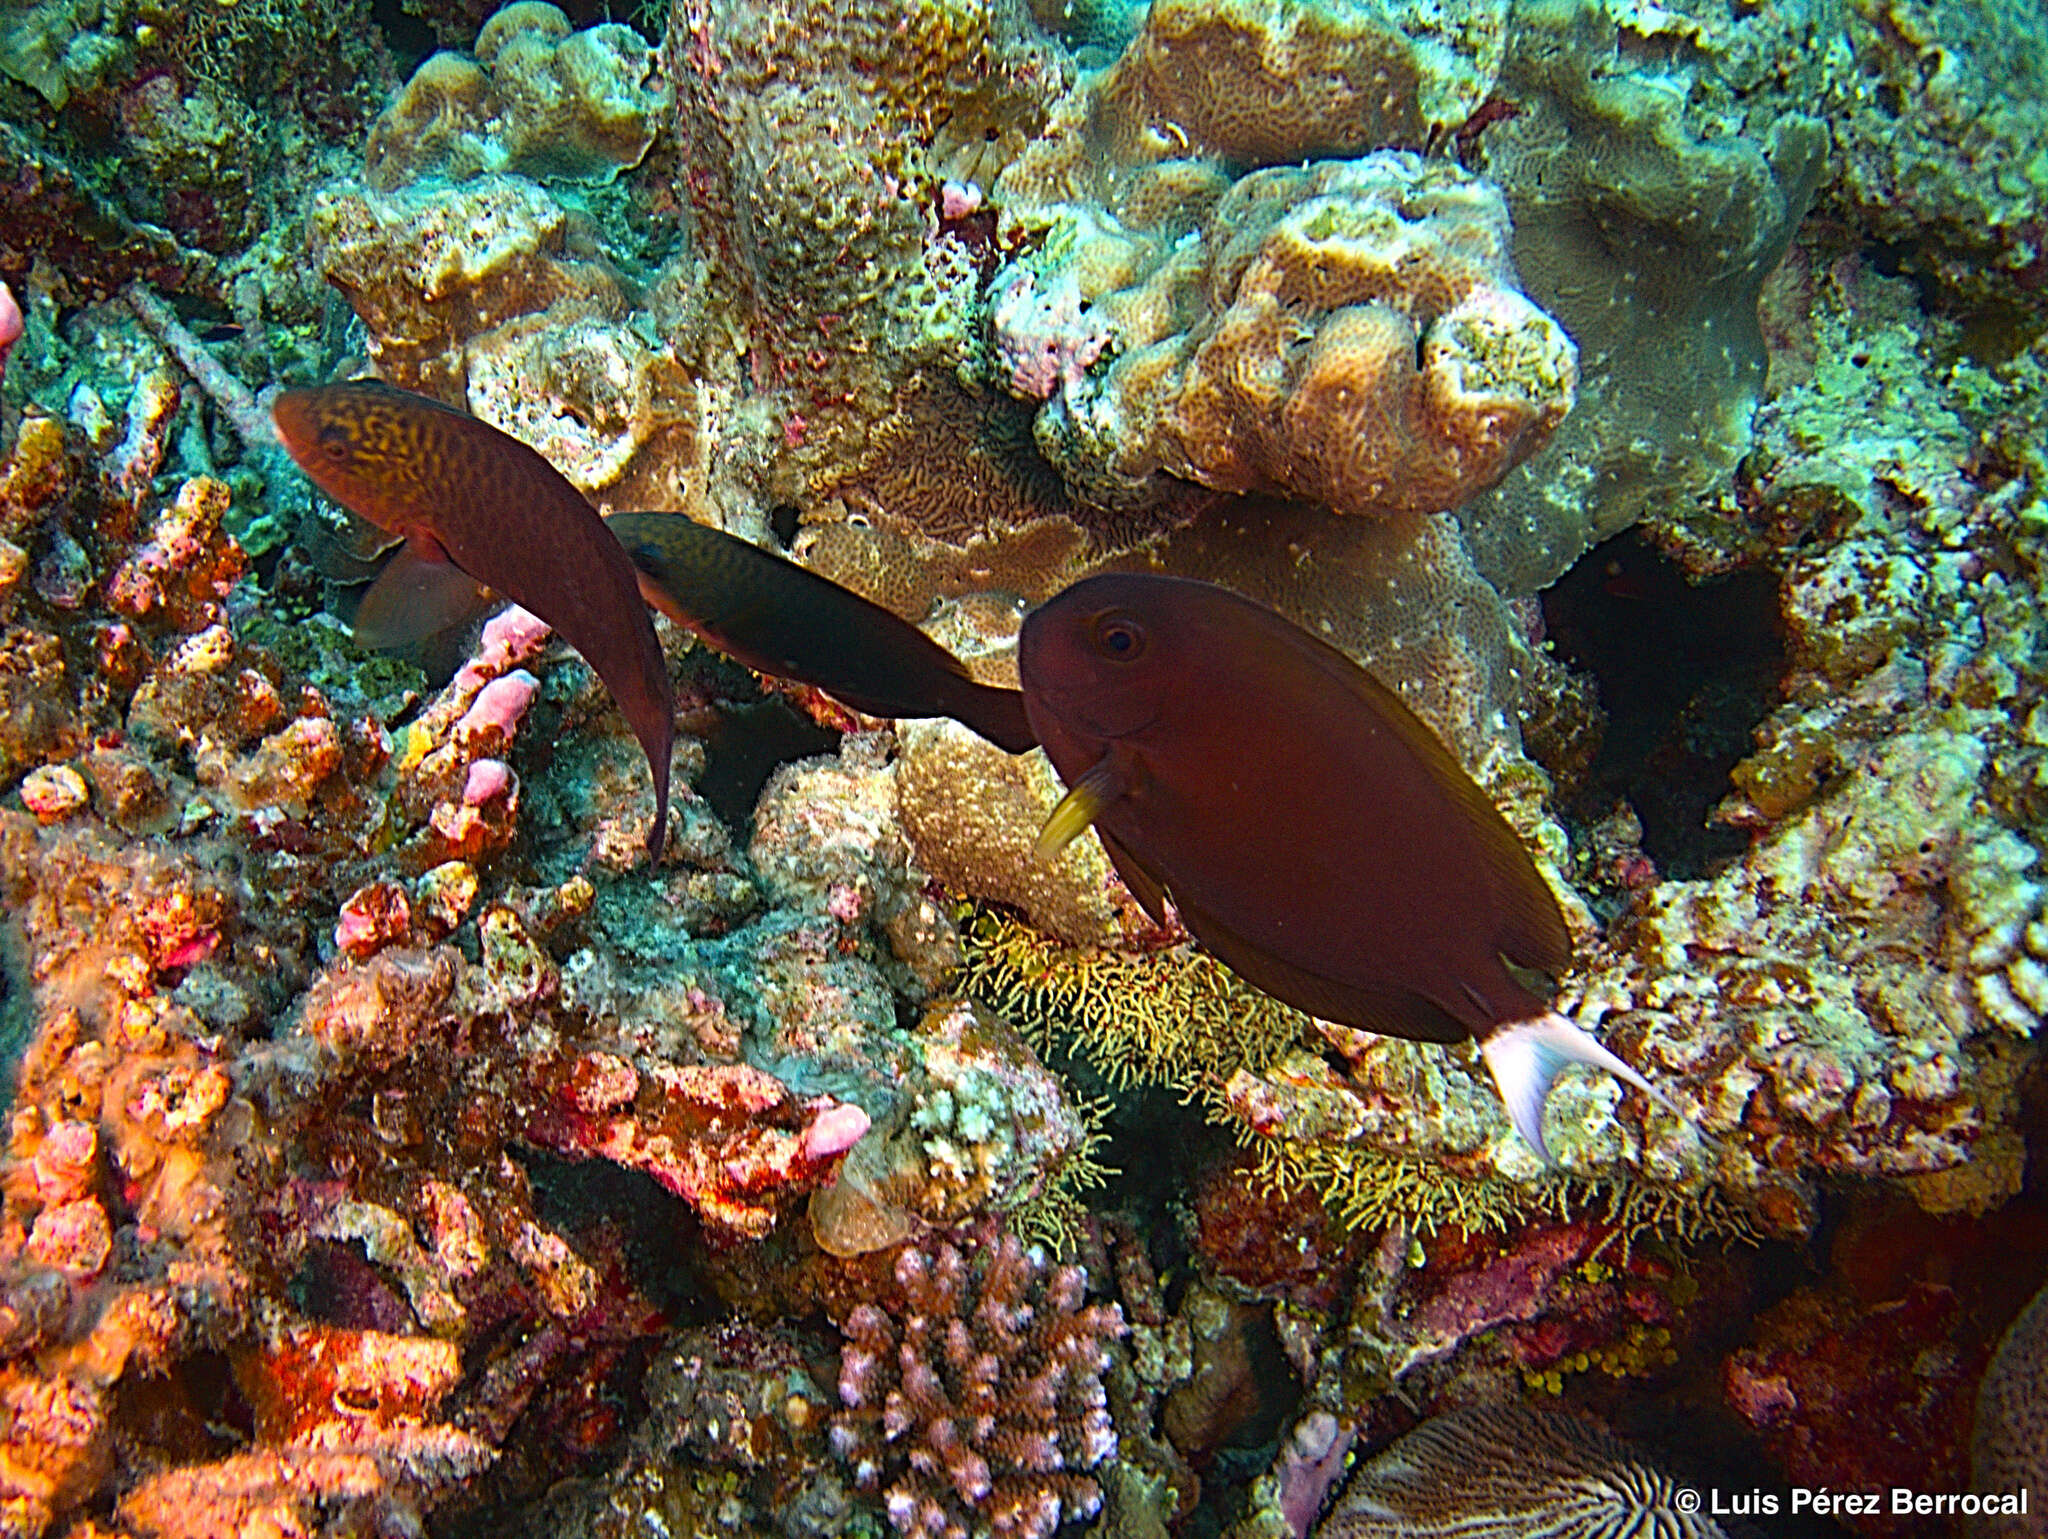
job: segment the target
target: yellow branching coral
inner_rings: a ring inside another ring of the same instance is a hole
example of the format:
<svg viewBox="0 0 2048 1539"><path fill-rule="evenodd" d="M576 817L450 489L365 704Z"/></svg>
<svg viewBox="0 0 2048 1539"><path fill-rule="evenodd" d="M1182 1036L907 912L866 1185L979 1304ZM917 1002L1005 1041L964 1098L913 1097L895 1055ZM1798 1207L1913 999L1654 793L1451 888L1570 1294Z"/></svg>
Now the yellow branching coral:
<svg viewBox="0 0 2048 1539"><path fill-rule="evenodd" d="M1241 981L1211 957L1186 945L1147 955L1057 945L1002 913L970 908L964 916L962 988L1016 1021L1043 1048L1059 1037L1069 1037L1116 1088L1158 1083L1217 1108L1224 1083L1237 1069L1263 1070L1300 1042L1308 1018Z"/></svg>
<svg viewBox="0 0 2048 1539"><path fill-rule="evenodd" d="M1498 1232L1535 1218L1582 1214L1615 1226L1624 1250L1640 1235L1655 1234L1683 1241L1755 1238L1756 1222L1715 1186L1692 1191L1631 1180L1602 1183L1551 1171L1528 1183L1501 1176L1487 1162L1405 1155L1360 1138L1346 1116L1360 1101L1352 1086L1302 1047L1318 1035L1310 1019L1246 984L1213 958L1189 945L1145 954L1057 944L1001 911L963 905L961 989L1010 1017L1045 1051L1058 1041L1081 1053L1113 1086L1164 1085L1195 1102L1257 1153L1256 1180L1269 1190L1314 1190L1346 1228L1379 1230L1400 1223L1429 1234L1442 1227ZM1246 1107L1247 1086L1288 1082L1286 1126L1265 1127ZM1319 1101L1313 1091L1325 1082L1331 1094Z"/></svg>

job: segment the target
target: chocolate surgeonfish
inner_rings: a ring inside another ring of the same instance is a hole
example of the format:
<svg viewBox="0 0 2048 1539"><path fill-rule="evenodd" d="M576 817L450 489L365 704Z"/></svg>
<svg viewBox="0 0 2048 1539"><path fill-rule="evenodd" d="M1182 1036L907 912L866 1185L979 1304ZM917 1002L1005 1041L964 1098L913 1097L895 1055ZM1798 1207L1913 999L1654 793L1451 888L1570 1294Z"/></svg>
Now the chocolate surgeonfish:
<svg viewBox="0 0 2048 1539"><path fill-rule="evenodd" d="M1191 934L1244 980L1313 1016L1377 1033L1440 1043L1475 1040L1517 1130L1547 1162L1541 1116L1554 1075L1566 1062L1598 1066L1670 1106L1639 1073L1549 1006L1554 980L1570 967L1572 943L1557 902L1512 828L1431 731L1386 688L1344 654L1261 605L1208 583L1147 574L1106 574L1081 581L1025 617L1019 648L1026 715L1068 790L1040 834L1040 855L1051 856L1092 824L1122 878L1156 921L1168 894Z"/></svg>
<svg viewBox="0 0 2048 1539"><path fill-rule="evenodd" d="M355 381L282 391L271 410L282 445L328 497L406 542L364 598L357 620L358 638L379 646L431 635L473 606L478 583L528 610L575 648L605 684L647 755L657 802L647 850L658 860L665 838L674 719L673 687L632 564L606 524L569 481L534 449L467 413L377 381Z"/></svg>
<svg viewBox="0 0 2048 1539"><path fill-rule="evenodd" d="M612 516L607 523L641 574L641 592L648 602L725 654L758 672L815 687L861 713L884 718L951 717L1011 754L1036 746L1019 692L976 682L956 657L898 615L795 563L680 513L625 513Z"/></svg>

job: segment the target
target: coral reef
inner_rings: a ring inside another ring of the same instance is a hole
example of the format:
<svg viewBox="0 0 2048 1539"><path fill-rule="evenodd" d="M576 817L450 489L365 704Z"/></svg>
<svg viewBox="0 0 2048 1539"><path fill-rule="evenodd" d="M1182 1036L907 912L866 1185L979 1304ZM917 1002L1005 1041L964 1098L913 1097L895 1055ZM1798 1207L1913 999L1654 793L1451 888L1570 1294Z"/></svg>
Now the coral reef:
<svg viewBox="0 0 2048 1539"><path fill-rule="evenodd" d="M1994 1410L1976 1421L1976 1463L2003 1459L2011 1472L2033 1457L2017 1403L2000 1412L2001 1387L2024 1375L2025 1303L2048 1258L2048 1237L2037 1202L2028 1197L1998 1219L1933 1220L1903 1200L1868 1197L1847 1206L1831 1240L1825 1279L1796 1291L1746 1324L1746 1341L1721 1364L1724 1398L1791 1482L1820 1474L1864 1488L2012 1493L2018 1485L1973 1482L1971 1399ZM1882 1536L1927 1532L1927 1515L1893 1509L1859 1516L1857 1531ZM2000 1327L2018 1314L2011 1331L2020 1352L1993 1361Z"/></svg>
<svg viewBox="0 0 2048 1539"><path fill-rule="evenodd" d="M1294 1535L1382 1532L1371 1505L1433 1504L1441 1523L1533 1527L1571 1469L1606 1470L1604 1519L1640 1518L1670 1480L1588 1420L1656 1445L1682 1419L1706 1467L1778 1484L1956 1489L2033 1481L2032 1374L2048 1235L2038 1183L2048 792L2038 8L1869 0L1308 4L1306 0L688 0L613 19L588 6L0 0L0 1047L12 1098L0 1166L0 1529L102 1539L227 1532L823 1535L896 1532ZM1092 840L1055 866L1031 858L1058 780L946 723L880 724L755 680L663 623L681 713L669 858L637 860L651 811L639 752L589 670L518 610L399 658L358 652L344 619L389 544L320 502L269 445L265 392L369 369L517 433L604 509L680 508L790 553L924 624L987 682L1010 683L1024 608L1105 567L1201 576L1261 599L1375 669L1498 801L1557 890L1577 945L1560 1003L1673 1096L1681 1116L1571 1073L1549 1107L1556 1170L1529 1157L1468 1054L1324 1027L1261 996L1136 905ZM1652 605L1758 630L1754 687L1650 724L1576 628L1680 673Z"/></svg>
<svg viewBox="0 0 2048 1539"><path fill-rule="evenodd" d="M613 22L575 32L563 11L540 0L522 0L497 11L477 34L474 60L445 50L425 60L371 128L365 151L366 178L376 190L387 191L431 175L457 182L494 172L573 180L607 180L642 160L670 103L654 68L654 51L629 27Z"/></svg>
<svg viewBox="0 0 2048 1539"><path fill-rule="evenodd" d="M1825 203L1882 240L1901 243L1942 293L1966 304L2006 304L2039 313L2048 260L2040 214L2048 173L2038 149L2044 138L2040 85L2048 75L2039 4L1991 9L1853 0L1846 10L1857 69L1844 86L1835 128L1844 166L1826 190Z"/></svg>
<svg viewBox="0 0 2048 1539"><path fill-rule="evenodd" d="M1415 5L1328 7L1244 0L1222 6L1163 0L1147 9L1137 35L1101 80L1099 112L1122 134L1175 135L1179 147L1235 164L1252 165L1355 154L1387 145L1413 146L1445 135L1479 109L1497 72L1508 33L1508 5L1496 1L1467 8L1454 18Z"/></svg>
<svg viewBox="0 0 2048 1539"><path fill-rule="evenodd" d="M1974 1409L1970 1477L1973 1490L2002 1493L2035 1489L2041 1474L2043 1449L2048 1449L2041 1422L2044 1407L2048 1407L2048 1289L2034 1297L2000 1339L1979 1388ZM2025 1524L2000 1518L1983 1524L1983 1531L1997 1539L2024 1534Z"/></svg>
<svg viewBox="0 0 2048 1539"><path fill-rule="evenodd" d="M826 1251L845 1257L875 1251L928 1228L954 1225L988 1211L1004 1215L1012 1230L1065 1247L1078 1224L1079 1194L1103 1180L1094 1156L1100 1138L1087 1113L1006 1022L965 999L934 1001L907 1042L897 1114L849 1157L839 1181L810 1200L811 1233Z"/></svg>
<svg viewBox="0 0 2048 1539"><path fill-rule="evenodd" d="M1118 1450L1101 1377L1109 1362L1107 1344L1126 1333L1117 1305L1085 1304L1086 1274L1073 1265L1050 1269L1013 1237L983 1237L967 1257L951 1243L903 1249L894 1266L902 1310L865 1302L847 1314L839 1383L844 1409L834 1417L831 1440L863 1489L883 1488L890 1522L900 1533L964 1537L975 1530L1048 1539L1062 1522L1094 1515L1103 1497L1091 1471Z"/></svg>
<svg viewBox="0 0 2048 1539"><path fill-rule="evenodd" d="M1706 4L1650 12L1597 0L1553 0L1517 7L1495 91L1506 110L1474 119L1459 151L1465 163L1500 186L1515 221L1514 262L1528 296L1563 325L1580 350L1579 405L1548 446L1463 513L1478 568L1507 594L1532 593L1558 578L1582 552L1656 508L1681 508L1723 478L1748 446L1748 418L1762 395L1766 358L1756 310L1763 283L1785 251L1823 173L1829 133L1818 115L1839 65L1840 9L1829 0L1748 14Z"/></svg>

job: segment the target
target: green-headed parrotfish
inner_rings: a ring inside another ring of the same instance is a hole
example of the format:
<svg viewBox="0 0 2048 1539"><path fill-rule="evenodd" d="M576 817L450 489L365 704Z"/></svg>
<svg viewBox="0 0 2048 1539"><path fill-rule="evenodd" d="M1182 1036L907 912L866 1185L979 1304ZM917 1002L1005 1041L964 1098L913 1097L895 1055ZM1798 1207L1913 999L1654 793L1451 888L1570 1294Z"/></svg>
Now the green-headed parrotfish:
<svg viewBox="0 0 2048 1539"><path fill-rule="evenodd" d="M1027 717L1069 791L1041 833L1040 854L1053 854L1092 823L1120 874L1156 921L1169 894L1187 928L1214 955L1252 984L1313 1016L1383 1034L1436 1042L1476 1040L1516 1128L1547 1161L1540 1119L1554 1073L1567 1061L1603 1067L1668 1106L1640 1074L1548 1006L1551 988L1573 959L1569 933L1555 898L1511 827L1435 736L1390 691L1342 653L1262 606L1209 583L1145 574L1110 574L1082 580L1025 618L1019 647Z"/></svg>
<svg viewBox="0 0 2048 1539"><path fill-rule="evenodd" d="M887 718L949 716L1012 754L1036 745L1019 692L976 683L958 658L894 613L793 562L680 513L625 513L607 521L641 575L641 591L648 602L719 650L758 672L815 687L863 714Z"/></svg>
<svg viewBox="0 0 2048 1539"><path fill-rule="evenodd" d="M615 536L570 482L535 450L475 417L426 397L371 380L283 391L271 408L281 442L305 473L333 500L408 543L365 597L357 623L358 637L383 645L433 633L472 602L479 582L546 622L584 658L606 685L647 755L657 799L648 842L650 858L658 859L665 837L674 715L672 684L631 564Z"/></svg>

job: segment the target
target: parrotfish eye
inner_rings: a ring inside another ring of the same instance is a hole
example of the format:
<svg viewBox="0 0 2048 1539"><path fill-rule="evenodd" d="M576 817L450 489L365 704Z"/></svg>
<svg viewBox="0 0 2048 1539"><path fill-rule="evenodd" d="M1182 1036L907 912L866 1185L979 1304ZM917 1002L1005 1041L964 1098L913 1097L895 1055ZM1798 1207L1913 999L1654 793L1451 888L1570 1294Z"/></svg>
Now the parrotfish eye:
<svg viewBox="0 0 2048 1539"><path fill-rule="evenodd" d="M328 425L321 428L318 435L318 441L321 452L326 459L337 464L346 462L352 457L353 447L350 436L345 429L337 425Z"/></svg>
<svg viewBox="0 0 2048 1539"><path fill-rule="evenodd" d="M1130 662L1141 656L1146 648L1145 631L1129 616L1112 611L1098 617L1094 626L1094 645L1100 655L1114 662Z"/></svg>

